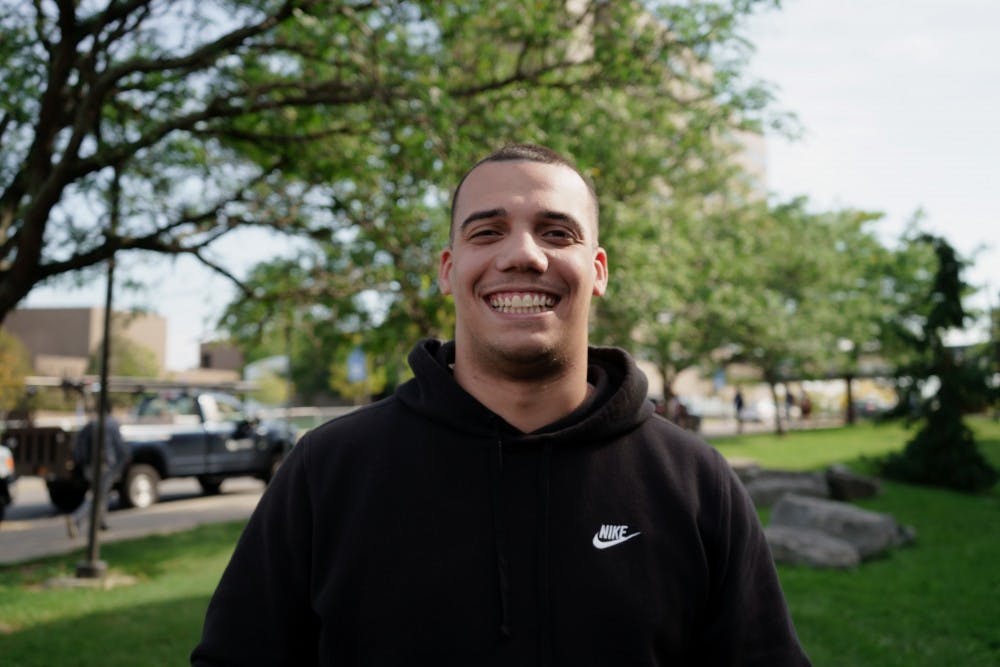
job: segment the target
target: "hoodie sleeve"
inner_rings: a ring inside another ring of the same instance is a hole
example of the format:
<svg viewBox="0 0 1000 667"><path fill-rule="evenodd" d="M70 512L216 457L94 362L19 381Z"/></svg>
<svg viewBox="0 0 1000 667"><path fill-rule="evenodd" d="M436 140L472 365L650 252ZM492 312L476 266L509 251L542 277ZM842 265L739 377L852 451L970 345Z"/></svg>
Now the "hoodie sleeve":
<svg viewBox="0 0 1000 667"><path fill-rule="evenodd" d="M728 465L719 457L715 529L707 546L712 582L706 615L694 652L700 664L781 667L807 667L810 663L799 642L780 585L774 563L755 509L747 493Z"/></svg>
<svg viewBox="0 0 1000 667"><path fill-rule="evenodd" d="M317 665L318 620L312 609L310 589L312 550L312 506L307 472L309 468L307 442L300 442L282 465L258 504L245 529L207 609L201 641L191 654L191 664L200 667L230 665Z"/></svg>

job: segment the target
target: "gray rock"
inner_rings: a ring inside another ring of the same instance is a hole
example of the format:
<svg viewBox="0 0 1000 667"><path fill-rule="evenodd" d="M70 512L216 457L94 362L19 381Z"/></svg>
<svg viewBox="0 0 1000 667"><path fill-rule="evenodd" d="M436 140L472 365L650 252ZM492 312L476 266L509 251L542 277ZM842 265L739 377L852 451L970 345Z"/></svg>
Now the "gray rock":
<svg viewBox="0 0 1000 667"><path fill-rule="evenodd" d="M873 497L880 493L880 483L877 479L855 473L842 464L835 464L828 468L825 475L830 491L830 497L835 500L848 501Z"/></svg>
<svg viewBox="0 0 1000 667"><path fill-rule="evenodd" d="M745 484L759 474L762 470L760 466L754 459L746 457L728 457L727 461L741 482Z"/></svg>
<svg viewBox="0 0 1000 667"><path fill-rule="evenodd" d="M772 470L761 470L743 484L757 507L770 507L787 494L823 498L829 497L829 487L825 477L822 473L814 472L799 472Z"/></svg>
<svg viewBox="0 0 1000 667"><path fill-rule="evenodd" d="M855 547L848 542L816 530L772 525L765 529L765 536L776 563L799 565L821 568L833 568L844 569L857 567L861 560L860 555Z"/></svg>
<svg viewBox="0 0 1000 667"><path fill-rule="evenodd" d="M775 506L771 515L771 526L816 530L849 543L856 549L862 559L871 558L906 542L907 529L902 528L891 515L865 510L846 503L796 495L785 495Z"/></svg>

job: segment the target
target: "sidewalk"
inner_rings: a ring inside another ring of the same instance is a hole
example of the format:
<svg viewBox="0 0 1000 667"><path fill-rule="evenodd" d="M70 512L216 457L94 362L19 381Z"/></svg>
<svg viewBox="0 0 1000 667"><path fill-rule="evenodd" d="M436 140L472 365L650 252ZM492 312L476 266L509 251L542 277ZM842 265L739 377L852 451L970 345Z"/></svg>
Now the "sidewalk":
<svg viewBox="0 0 1000 667"><path fill-rule="evenodd" d="M110 529L100 533L100 544L157 534L167 534L187 530L203 524L246 519L251 515L264 487L250 479L241 484L232 484L233 490L226 489L218 496L188 497L169 499L145 509L116 510L109 513L107 519ZM0 525L0 565L7 565L53 555L59 555L86 550L88 537L86 527L82 535L74 539L68 538L65 520L62 514L22 520L4 520ZM41 479L24 478L18 481L18 485L42 485Z"/></svg>
<svg viewBox="0 0 1000 667"><path fill-rule="evenodd" d="M739 435L737 422L732 418L706 418L702 420L699 435L706 439ZM843 419L839 417L832 417L828 416L818 417L811 416L808 420L794 419L789 422L783 419L782 423L786 431L793 431L835 428L843 425ZM775 427L773 419L760 422L745 421L742 426L742 434L775 433Z"/></svg>

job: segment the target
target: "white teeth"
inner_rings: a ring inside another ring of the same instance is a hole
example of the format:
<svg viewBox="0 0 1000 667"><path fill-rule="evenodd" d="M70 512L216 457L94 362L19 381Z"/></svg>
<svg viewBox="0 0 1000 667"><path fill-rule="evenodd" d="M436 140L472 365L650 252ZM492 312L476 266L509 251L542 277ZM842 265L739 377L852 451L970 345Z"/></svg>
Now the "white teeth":
<svg viewBox="0 0 1000 667"><path fill-rule="evenodd" d="M535 293L520 294L494 295L489 298L490 306L501 312L510 313L541 313L555 305L556 299L550 295Z"/></svg>

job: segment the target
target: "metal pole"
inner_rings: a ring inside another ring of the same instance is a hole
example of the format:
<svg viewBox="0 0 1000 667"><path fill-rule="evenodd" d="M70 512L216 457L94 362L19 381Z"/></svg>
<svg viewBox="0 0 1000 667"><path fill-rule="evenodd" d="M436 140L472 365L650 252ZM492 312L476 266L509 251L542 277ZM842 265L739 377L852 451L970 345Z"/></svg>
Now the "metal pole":
<svg viewBox="0 0 1000 667"><path fill-rule="evenodd" d="M103 324L103 342L101 354L100 377L100 385L97 415L96 432L91 448L92 502L88 535L87 559L76 563L76 578L101 578L107 573L107 564L99 559L100 551L99 531L107 501L102 483L107 416L109 412L108 383L111 340L111 328L115 259L114 246L112 251L107 264L107 280ZM118 221L120 192L119 171L115 168L111 185L111 212L108 239L113 244Z"/></svg>
<svg viewBox="0 0 1000 667"><path fill-rule="evenodd" d="M293 385L292 366L292 316L290 312L285 324L285 333L286 371L285 375L287 384L286 386L285 415L286 426L290 432L294 432L294 428L292 424Z"/></svg>

